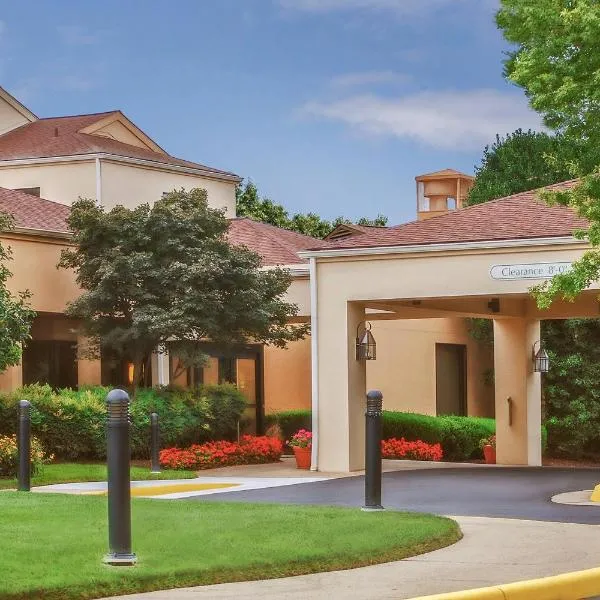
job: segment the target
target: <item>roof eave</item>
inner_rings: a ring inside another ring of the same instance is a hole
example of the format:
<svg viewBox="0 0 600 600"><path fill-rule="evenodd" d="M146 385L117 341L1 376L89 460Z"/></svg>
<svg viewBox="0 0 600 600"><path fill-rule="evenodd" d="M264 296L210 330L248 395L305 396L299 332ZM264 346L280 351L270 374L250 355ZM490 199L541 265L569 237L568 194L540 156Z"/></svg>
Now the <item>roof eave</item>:
<svg viewBox="0 0 600 600"><path fill-rule="evenodd" d="M468 242L434 243L426 244L398 245L359 247L352 248L320 249L301 251L297 253L302 259L345 257L392 254L424 253L469 250L477 250L511 248L530 246L536 247L541 246L559 246L571 244L587 244L586 240L579 240L572 236L559 236L555 237L535 238L521 238L501 240L487 240Z"/></svg>

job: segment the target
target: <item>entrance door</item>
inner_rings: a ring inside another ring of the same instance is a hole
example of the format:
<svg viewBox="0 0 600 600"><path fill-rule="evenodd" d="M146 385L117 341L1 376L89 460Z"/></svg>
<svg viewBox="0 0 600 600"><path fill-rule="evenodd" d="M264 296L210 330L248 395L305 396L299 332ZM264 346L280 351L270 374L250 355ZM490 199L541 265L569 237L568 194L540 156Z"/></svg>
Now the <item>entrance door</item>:
<svg viewBox="0 0 600 600"><path fill-rule="evenodd" d="M71 388L76 389L78 384L76 344L71 341L49 340L30 340L23 349L22 362L23 384L47 384L56 389L63 388Z"/></svg>
<svg viewBox="0 0 600 600"><path fill-rule="evenodd" d="M466 346L453 344L436 344L436 397L437 415L466 415L467 410L466 387Z"/></svg>

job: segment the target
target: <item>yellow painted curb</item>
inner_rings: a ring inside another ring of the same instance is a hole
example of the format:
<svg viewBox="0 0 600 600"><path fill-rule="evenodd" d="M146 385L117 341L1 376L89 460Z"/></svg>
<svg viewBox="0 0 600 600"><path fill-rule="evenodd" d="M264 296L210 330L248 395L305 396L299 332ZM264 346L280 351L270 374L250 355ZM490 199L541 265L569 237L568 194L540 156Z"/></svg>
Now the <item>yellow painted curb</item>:
<svg viewBox="0 0 600 600"><path fill-rule="evenodd" d="M236 483L189 483L185 484L169 484L157 486L139 486L131 488L131 497L141 496L146 497L194 491L202 491L235 487L241 485ZM81 495L107 495L107 490L99 491L85 492Z"/></svg>
<svg viewBox="0 0 600 600"><path fill-rule="evenodd" d="M600 502L600 484L596 485L591 495L590 500L590 501L595 502Z"/></svg>
<svg viewBox="0 0 600 600"><path fill-rule="evenodd" d="M600 594L600 568L568 573L551 577L471 590L413 598L412 600L580 600L592 597Z"/></svg>

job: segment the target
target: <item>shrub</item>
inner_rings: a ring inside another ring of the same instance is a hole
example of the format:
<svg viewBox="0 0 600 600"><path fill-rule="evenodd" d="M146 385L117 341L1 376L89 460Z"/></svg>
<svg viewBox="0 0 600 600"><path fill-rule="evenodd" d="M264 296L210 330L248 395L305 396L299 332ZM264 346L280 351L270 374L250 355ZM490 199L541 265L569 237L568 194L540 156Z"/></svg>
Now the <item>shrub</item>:
<svg viewBox="0 0 600 600"><path fill-rule="evenodd" d="M17 475L18 463L18 447L16 434L9 436L0 436L0 476L9 477L14 477ZM43 464L50 461L54 457L45 454L41 445L38 439L32 436L31 441L31 450L30 454L31 460L31 474L35 475L39 473Z"/></svg>
<svg viewBox="0 0 600 600"><path fill-rule="evenodd" d="M407 441L403 438L398 439L392 438L386 440L382 440L382 457L393 459L404 459L434 461L441 461L443 456L442 446L438 443L434 444L429 444L420 440L414 441Z"/></svg>
<svg viewBox="0 0 600 600"><path fill-rule="evenodd" d="M283 411L266 415L265 420L267 427L274 425L279 425L284 440L290 440L295 432L302 429L312 431L312 419L310 410L291 410L289 411Z"/></svg>
<svg viewBox="0 0 600 600"><path fill-rule="evenodd" d="M480 440L495 434L495 420L490 418L455 416L436 416L390 411L384 411L382 418L382 439L403 438L408 441L421 441L430 444L440 443L444 457L448 461L463 461L484 458L479 444ZM289 440L298 429L312 430L311 411L307 410L278 412L267 416L268 423L280 425L285 439ZM547 435L545 427L542 427L542 448L546 449Z"/></svg>
<svg viewBox="0 0 600 600"><path fill-rule="evenodd" d="M186 449L170 448L161 451L159 458L161 466L172 469L207 469L226 466L249 464L259 464L279 461L281 456L283 444L279 439L264 436L260 437L249 436L245 435L241 439L239 443L226 441L209 442L201 445L193 445Z"/></svg>
<svg viewBox="0 0 600 600"><path fill-rule="evenodd" d="M169 388L139 389L131 405L131 448L133 458L145 458L149 457L150 415L153 411L159 414L161 446L189 445L225 437L234 438L237 430L237 421L241 416L245 406L245 399L233 385L201 386L193 390ZM8 394L0 394L0 434L10 435L16 431L17 421L17 404L20 399L28 399L32 404L32 430L48 451L62 459L97 459L105 457L106 437L105 432L106 414L105 397L109 390L101 386L84 388L77 391L68 389L55 392L49 386L31 385Z"/></svg>

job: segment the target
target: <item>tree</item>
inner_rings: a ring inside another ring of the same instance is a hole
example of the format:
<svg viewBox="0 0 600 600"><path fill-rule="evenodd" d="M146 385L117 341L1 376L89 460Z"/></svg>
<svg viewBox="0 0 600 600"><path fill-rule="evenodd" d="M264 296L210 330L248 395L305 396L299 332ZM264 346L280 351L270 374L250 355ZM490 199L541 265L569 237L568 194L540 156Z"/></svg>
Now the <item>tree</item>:
<svg viewBox="0 0 600 600"><path fill-rule="evenodd" d="M30 307L29 300L32 294L27 290L18 293L16 297L7 289L7 283L12 274L5 263L12 259L11 249L0 244L0 372L20 363L22 354L22 346L31 338L30 333L31 325L36 313ZM13 219L8 215L0 213L0 230L6 231L13 228Z"/></svg>
<svg viewBox="0 0 600 600"><path fill-rule="evenodd" d="M182 351L187 343L186 360L195 355L200 362L203 357L193 350L201 340L209 339L217 343L230 344L252 341L281 347L306 335L308 326L288 324L297 314L297 306L282 300L291 281L290 274L280 269L260 270L261 258L247 249L230 245L225 237L229 224L223 213L208 207L206 190L195 189L188 192L181 190L167 194L152 206L146 203L132 210L119 206L107 212L91 200L81 199L74 203L68 222L77 247L62 252L60 267L74 270L83 294L69 305L67 313L81 322L92 343L87 353L97 356L101 348L105 348L134 363L135 385L139 384L143 364L147 365L153 351L170 343L177 344Z"/></svg>
<svg viewBox="0 0 600 600"><path fill-rule="evenodd" d="M572 269L535 288L534 293L539 307L547 308L556 297L572 300L600 276L600 173L596 170L600 162L600 88L598 77L600 70L600 4L595 0L503 0L496 20L506 39L514 46L505 63L505 76L524 89L532 107L542 115L546 125L568 140L580 144L581 151L569 166L572 175L581 177L580 183L570 190L559 192L544 192L541 196L548 202L568 206L591 223L585 231L576 232L577 237L588 240L592 247L580 260L574 262Z"/></svg>
<svg viewBox="0 0 600 600"><path fill-rule="evenodd" d="M503 137L497 135L494 143L490 146L486 146L480 165L476 167L476 176L474 184L469 192L468 205L480 203L567 180L572 176L569 167L579 150L576 145L560 136L553 136L543 132L518 130Z"/></svg>
<svg viewBox="0 0 600 600"><path fill-rule="evenodd" d="M238 216L246 216L255 220L317 238L323 238L339 225L345 223L349 224L353 222L343 217L339 217L330 222L313 213L302 214L296 213L290 217L288 212L282 205L278 204L267 198L261 198L256 185L249 180L244 184L240 184L236 191L236 210ZM356 224L368 226L387 226L387 217L379 214L374 220L363 217L358 220Z"/></svg>

